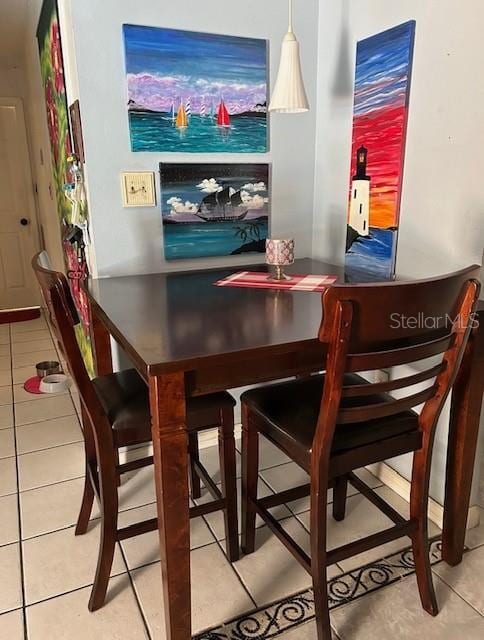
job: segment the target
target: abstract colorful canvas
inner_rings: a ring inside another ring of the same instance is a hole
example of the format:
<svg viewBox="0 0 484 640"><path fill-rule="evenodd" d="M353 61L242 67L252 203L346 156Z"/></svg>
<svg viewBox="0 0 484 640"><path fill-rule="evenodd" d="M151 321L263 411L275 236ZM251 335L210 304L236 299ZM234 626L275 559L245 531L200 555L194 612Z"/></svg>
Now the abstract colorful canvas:
<svg viewBox="0 0 484 640"><path fill-rule="evenodd" d="M86 295L80 284L80 279L86 278L88 274L83 250L77 242L73 244L65 237L73 228L71 224L75 222L87 225L88 212L86 200L78 206L77 220L73 220L73 205L69 195L73 192L67 187L74 183L71 143L62 51L60 27L56 0L44 0L40 14L37 32L41 74L45 95L48 131L51 149L52 171L57 209L62 234L65 264L71 290L81 321L76 327L76 335L88 371L93 375L93 362L89 328L89 319Z"/></svg>
<svg viewBox="0 0 484 640"><path fill-rule="evenodd" d="M201 33L170 29L127 25L123 25L126 60L129 122L132 150L160 152L220 152L255 153L267 151L267 40Z"/></svg>
<svg viewBox="0 0 484 640"><path fill-rule="evenodd" d="M270 217L269 164L162 164L160 168L162 199L162 211L165 259L169 260L234 255L249 253L264 253Z"/></svg>
<svg viewBox="0 0 484 640"><path fill-rule="evenodd" d="M64 76L64 71L57 6L56 0L44 0L37 30L37 37L39 49L41 73L44 90L47 113L47 121L51 150L53 175L58 214L61 220L70 220L71 206L65 194L64 184L69 182L68 165L67 159L71 152L71 144L67 103Z"/></svg>
<svg viewBox="0 0 484 640"><path fill-rule="evenodd" d="M408 109L415 29L415 21L410 21L358 42L357 49L353 128L351 174L346 252L346 268L350 279L393 279L395 271L396 250L399 220Z"/></svg>

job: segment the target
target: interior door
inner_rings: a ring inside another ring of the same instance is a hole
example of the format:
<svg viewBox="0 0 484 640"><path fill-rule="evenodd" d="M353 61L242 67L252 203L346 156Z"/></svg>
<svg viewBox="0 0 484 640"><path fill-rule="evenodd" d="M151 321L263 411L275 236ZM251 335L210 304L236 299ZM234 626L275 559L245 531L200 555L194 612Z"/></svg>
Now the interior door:
<svg viewBox="0 0 484 640"><path fill-rule="evenodd" d="M38 247L38 232L26 132L22 103L20 99L0 98L0 310L31 307L39 304L39 294L30 264L31 259Z"/></svg>

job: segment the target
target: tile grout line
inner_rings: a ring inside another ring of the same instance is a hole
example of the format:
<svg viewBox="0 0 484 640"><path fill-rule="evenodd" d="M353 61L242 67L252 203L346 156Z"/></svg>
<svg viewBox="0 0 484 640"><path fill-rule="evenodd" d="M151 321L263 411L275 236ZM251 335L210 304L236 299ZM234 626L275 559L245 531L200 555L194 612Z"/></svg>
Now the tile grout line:
<svg viewBox="0 0 484 640"><path fill-rule="evenodd" d="M241 576L237 571L233 564L228 561L226 553L220 541L216 538L216 544L217 544L219 548L225 557L226 560L241 586L248 596L250 601L256 607L258 607L250 591L244 582ZM212 529L210 529L211 533L216 537ZM201 517L205 520L205 516ZM209 526L207 522L205 523ZM224 624L222 621L222 625Z"/></svg>
<svg viewBox="0 0 484 640"><path fill-rule="evenodd" d="M93 582L89 582L89 583L61 592L57 594L45 597L28 604L25 604L23 608L25 609L68 595L93 586ZM145 568L160 563L160 560L153 561L132 569L129 569L127 564L124 560L124 554L123 559L126 569L125 571L110 576L110 580L113 578L124 576L132 571L136 571L139 569ZM196 548L196 550L216 544L216 541L215 541ZM21 609L18 607L9 611L15 611Z"/></svg>
<svg viewBox="0 0 484 640"><path fill-rule="evenodd" d="M12 327L9 323L10 357L10 362L12 402L12 409L14 429L14 445L15 459L16 481L17 485L16 489L17 505L18 530L19 538L19 555L21 591L22 602L21 603L24 640L28 640L27 622L25 605L26 601L25 594L25 587L24 564L23 557L22 524L21 512L20 489L19 491L20 484L18 454L18 449L16 425L16 410L13 395L13 365L12 342Z"/></svg>
<svg viewBox="0 0 484 640"><path fill-rule="evenodd" d="M24 538L25 542L63 531L74 528L76 524L75 522L71 524L51 530L40 533ZM149 502L120 510L118 515L126 514L132 511L149 506L156 505L156 502ZM101 518L100 515L94 518L90 518L88 527L92 523L96 525ZM192 548L194 550L208 546L214 542L202 545ZM65 480L55 484L62 484L71 480ZM147 566L154 563L150 562L140 566ZM30 491L34 491L37 489L32 489L21 493L26 493ZM16 543L7 543L7 545L0 545L3 546L8 546ZM82 477L75 479L84 479ZM54 485L45 485L49 487ZM140 568L139 566L134 569Z"/></svg>
<svg viewBox="0 0 484 640"><path fill-rule="evenodd" d="M79 421L79 417L76 412L70 414L57 416L49 418L42 420L17 425L17 429L18 428L28 427L34 424L41 424L45 422L49 422L52 420L74 416L76 416ZM29 401L32 402L36 402L34 399L33 401ZM17 403L19 404L23 404L25 403ZM19 454L22 455L24 454Z"/></svg>
<svg viewBox="0 0 484 640"><path fill-rule="evenodd" d="M25 456L52 450L57 449L64 446L69 446L75 444L83 443L82 438L79 440L75 440L57 445L54 445L49 447L45 447L37 449L30 451L26 451L18 454L19 457ZM17 428L21 428L24 426L31 426L29 425L22 425ZM66 417L71 417L69 416L60 416L61 418ZM53 418L50 420L54 420L57 418ZM40 424L38 423L30 423L33 424ZM82 431L80 435L82 436Z"/></svg>
<svg viewBox="0 0 484 640"><path fill-rule="evenodd" d="M117 544L119 549L127 570L128 579L136 602L137 607L141 617L147 636L149 640L153 640L152 636L150 632L149 626L145 617L138 594L135 587L134 581L131 575L126 556L123 548L119 540Z"/></svg>
<svg viewBox="0 0 484 640"><path fill-rule="evenodd" d="M471 603L462 595L455 589L455 587L450 584L434 570L432 566L432 576L435 576L441 581L456 595L468 606L471 608L483 618L484 618L484 613L482 613ZM468 552L469 554L472 550Z"/></svg>
<svg viewBox="0 0 484 640"><path fill-rule="evenodd" d="M229 562L226 552L223 547L221 543L223 541L219 541L216 534L205 515L201 515L202 519L205 523L219 548L227 561L228 565L235 575L237 579L253 604L257 606L255 601L252 595L234 566L234 564ZM225 537L226 545L228 542ZM237 539L239 535L237 531Z"/></svg>

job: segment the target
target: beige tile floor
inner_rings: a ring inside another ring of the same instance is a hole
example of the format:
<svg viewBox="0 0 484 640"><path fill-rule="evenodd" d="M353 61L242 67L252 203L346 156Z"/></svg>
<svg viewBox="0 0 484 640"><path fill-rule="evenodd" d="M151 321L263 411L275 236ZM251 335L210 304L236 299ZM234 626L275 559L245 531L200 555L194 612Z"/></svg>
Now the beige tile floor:
<svg viewBox="0 0 484 640"><path fill-rule="evenodd" d="M0 327L0 640L87 640L100 638L165 640L157 535L153 532L118 544L106 605L94 614L88 612L87 603L95 565L99 532L99 511L95 506L87 535L75 538L74 531L83 484L83 444L78 418L78 398L75 392L54 397L31 397L23 391L22 382L34 372L33 365L41 359L58 357L46 322L42 319ZM471 549L460 566L452 569L441 563L434 568L434 578L442 613L434 620L421 611L413 576L334 611L331 616L335 640L413 638L417 631L428 638L473 640L484 636L484 485L480 501L483 525L468 533L468 544ZM200 631L308 587L311 579L266 527L258 520L257 552L232 566L225 560L223 520L218 513L191 522L193 609L194 631ZM148 468L127 475L120 490L120 526L126 526L138 520L153 517L156 511L152 469ZM387 524L386 519L352 490L344 523L329 522L329 545L338 545L370 533ZM305 482L305 474L270 444L262 442L260 490L263 495ZM308 548L308 500L300 500L272 511L303 548ZM362 477L404 514L408 504L363 469ZM333 576L393 551L395 543L332 568ZM283 635L283 640L316 640L314 623L308 623ZM203 449L202 456L216 483L220 481L217 448Z"/></svg>

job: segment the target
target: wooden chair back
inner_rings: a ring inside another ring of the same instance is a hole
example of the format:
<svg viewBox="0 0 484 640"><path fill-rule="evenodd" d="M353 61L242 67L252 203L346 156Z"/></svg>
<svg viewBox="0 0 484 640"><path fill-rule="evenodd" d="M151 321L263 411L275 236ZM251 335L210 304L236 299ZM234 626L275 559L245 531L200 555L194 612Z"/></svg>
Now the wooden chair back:
<svg viewBox="0 0 484 640"><path fill-rule="evenodd" d="M449 392L454 382L474 321L474 314L480 290L478 265L442 277L406 283L395 282L379 284L335 285L323 293L323 318L319 334L320 340L329 344L325 381L318 424L313 445L313 456L328 457L337 423L356 423L381 418L388 418L423 405L419 415L420 429L430 432L435 426ZM375 371L417 362L417 373L383 382L351 385L344 385L344 374ZM383 402L377 394L397 392L399 397ZM430 363L424 361L435 356Z"/></svg>
<svg viewBox="0 0 484 640"><path fill-rule="evenodd" d="M34 256L31 264L39 283L56 336L67 363L71 375L78 388L83 412L87 412L92 425L96 425L95 431L100 429L110 433L111 429L107 417L96 393L86 368L77 339L75 328L79 323L79 318L66 276L62 273L54 270L50 266L50 261L46 252L40 252Z"/></svg>

